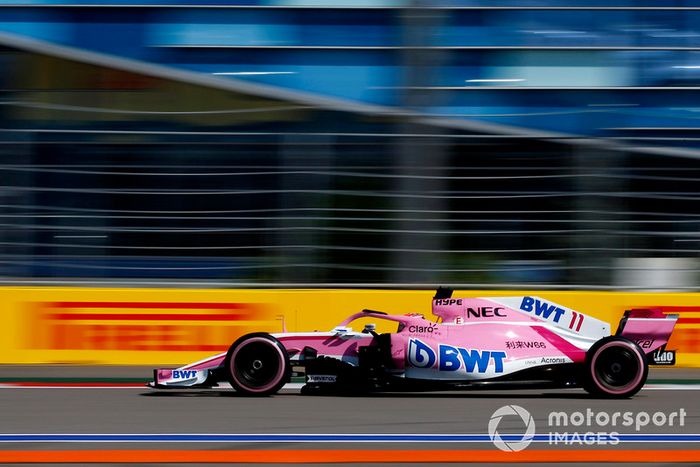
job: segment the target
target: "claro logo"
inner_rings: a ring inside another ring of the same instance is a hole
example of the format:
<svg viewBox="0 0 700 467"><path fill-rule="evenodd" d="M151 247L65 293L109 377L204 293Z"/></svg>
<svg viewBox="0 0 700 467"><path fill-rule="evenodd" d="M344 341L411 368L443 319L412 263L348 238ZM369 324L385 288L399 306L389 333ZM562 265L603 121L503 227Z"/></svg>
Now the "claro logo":
<svg viewBox="0 0 700 467"><path fill-rule="evenodd" d="M416 325L412 325L408 327L409 332L418 333L433 333L436 329L438 327L431 323L432 324L426 325L428 326Z"/></svg>

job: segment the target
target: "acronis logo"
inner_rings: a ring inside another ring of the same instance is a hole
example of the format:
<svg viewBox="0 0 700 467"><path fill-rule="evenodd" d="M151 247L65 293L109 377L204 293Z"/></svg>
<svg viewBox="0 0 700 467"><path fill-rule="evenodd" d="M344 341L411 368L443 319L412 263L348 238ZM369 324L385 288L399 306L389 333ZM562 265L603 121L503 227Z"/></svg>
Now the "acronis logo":
<svg viewBox="0 0 700 467"><path fill-rule="evenodd" d="M175 379L190 379L195 378L197 373L196 370L173 370L172 374L172 378Z"/></svg>
<svg viewBox="0 0 700 467"><path fill-rule="evenodd" d="M535 314L537 316L558 323L565 311L565 310L560 307L548 303L542 300L526 296L521 300L520 309L526 312Z"/></svg>
<svg viewBox="0 0 700 467"><path fill-rule="evenodd" d="M500 351L469 349L443 344L439 344L437 354L432 347L417 339L410 339L408 346L408 364L415 368L431 368L437 365L438 369L445 372L452 372L460 370L470 373L486 373L489 364L493 363L495 373L503 373L503 361L506 357L506 352Z"/></svg>

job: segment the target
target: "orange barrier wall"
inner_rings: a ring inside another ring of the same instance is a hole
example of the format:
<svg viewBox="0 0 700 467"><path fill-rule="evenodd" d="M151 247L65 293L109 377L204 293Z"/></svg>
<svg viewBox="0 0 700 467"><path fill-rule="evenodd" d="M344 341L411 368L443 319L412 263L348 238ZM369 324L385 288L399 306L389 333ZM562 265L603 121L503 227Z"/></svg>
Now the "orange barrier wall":
<svg viewBox="0 0 700 467"><path fill-rule="evenodd" d="M225 350L236 337L254 330L280 332L284 323L289 331L329 330L349 314L367 308L400 314L412 312L422 313L429 317L433 291L297 289L266 290L252 289L169 289L30 287L0 287L0 317L5 337L0 340L0 364L55 363L174 365L194 361ZM523 295L536 295L612 323L613 331L625 309L655 306L682 315L667 348L678 350L677 360L678 366L700 366L700 293L648 293L461 290L455 292L454 297L477 297ZM380 330L389 331L378 322Z"/></svg>

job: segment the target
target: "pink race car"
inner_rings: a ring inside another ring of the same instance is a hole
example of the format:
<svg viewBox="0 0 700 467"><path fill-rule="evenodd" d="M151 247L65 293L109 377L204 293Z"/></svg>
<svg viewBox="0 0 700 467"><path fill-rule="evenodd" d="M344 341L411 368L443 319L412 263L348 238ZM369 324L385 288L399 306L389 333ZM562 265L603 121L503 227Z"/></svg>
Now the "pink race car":
<svg viewBox="0 0 700 467"><path fill-rule="evenodd" d="M645 383L649 364L675 364L675 351L664 349L677 321L677 315L666 315L657 309L636 309L626 311L613 337L608 323L541 298L532 296L489 298L452 298L452 290L439 287L432 303L432 311L438 320L429 322L421 314L391 315L378 311L364 310L349 317L329 332L285 333L251 333L236 340L227 352L177 369L154 369L154 381L148 384L156 388L208 388L227 381L241 394L262 396L274 394L290 381L293 373L306 379L301 393L334 393L409 390L438 390L476 388L560 388L581 387L593 395L622 398L635 395ZM347 326L356 319L368 317L396 322L399 328L393 333L376 333L374 324L368 324L358 333Z"/></svg>

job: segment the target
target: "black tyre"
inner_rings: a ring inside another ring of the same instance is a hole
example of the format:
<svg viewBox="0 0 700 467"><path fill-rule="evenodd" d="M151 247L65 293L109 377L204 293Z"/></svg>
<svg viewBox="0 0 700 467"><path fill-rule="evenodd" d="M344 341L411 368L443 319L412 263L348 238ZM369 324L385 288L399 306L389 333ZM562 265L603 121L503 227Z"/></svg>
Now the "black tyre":
<svg viewBox="0 0 700 467"><path fill-rule="evenodd" d="M586 359L584 388L591 394L614 398L627 398L633 396L642 388L646 381L648 373L648 366L645 354L637 344L625 338L613 336L602 339L594 344L587 353Z"/></svg>
<svg viewBox="0 0 700 467"><path fill-rule="evenodd" d="M253 333L244 336L235 341L230 347L224 362L224 369L228 380L234 389L243 395L258 396L266 396L276 393L290 380L291 368L287 351L279 341L267 333Z"/></svg>

